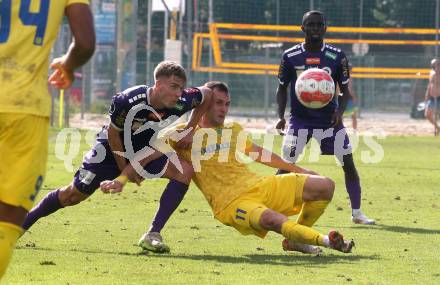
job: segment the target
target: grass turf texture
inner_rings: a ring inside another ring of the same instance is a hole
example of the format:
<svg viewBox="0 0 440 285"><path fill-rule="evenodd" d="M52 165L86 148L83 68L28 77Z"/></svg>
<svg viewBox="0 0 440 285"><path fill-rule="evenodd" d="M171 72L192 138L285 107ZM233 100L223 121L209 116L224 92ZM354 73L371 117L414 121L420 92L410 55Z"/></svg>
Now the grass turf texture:
<svg viewBox="0 0 440 285"><path fill-rule="evenodd" d="M167 180L145 181L141 187L130 185L122 195L105 195L98 191L86 201L72 208L63 209L52 215L37 222L18 242L12 263L2 284L247 284L289 284L297 282L304 284L327 284L331 282L341 284L440 284L440 272L438 250L440 239L440 202L439 198L440 142L438 138L426 137L389 137L380 141L386 157L378 164L365 164L360 162L360 151L370 149L363 143L354 155L363 188L363 208L366 214L378 220L376 227L351 224L349 201L345 190L342 169L335 165L333 157L320 157L319 162L310 163L306 160L299 165L315 170L335 180L337 187L333 201L315 227L325 233L332 228L340 229L346 237L353 237L357 245L352 254L346 255L326 249L321 257L282 252L281 246L282 236L272 233L264 240L251 236L242 236L232 228L224 226L212 218L210 208L196 187L192 185L184 200L162 233L172 250L171 254L162 255L142 253L135 245L141 235L147 228L157 208L159 199ZM38 199L42 198L52 189L70 183L73 173L66 172L62 162L53 155L56 131L52 131L47 177ZM251 165L255 171L271 174L274 170L260 165ZM82 155L78 155L74 161L75 167L79 166ZM81 150L86 151L89 147L82 141ZM280 141L277 137L275 150L279 150Z"/></svg>

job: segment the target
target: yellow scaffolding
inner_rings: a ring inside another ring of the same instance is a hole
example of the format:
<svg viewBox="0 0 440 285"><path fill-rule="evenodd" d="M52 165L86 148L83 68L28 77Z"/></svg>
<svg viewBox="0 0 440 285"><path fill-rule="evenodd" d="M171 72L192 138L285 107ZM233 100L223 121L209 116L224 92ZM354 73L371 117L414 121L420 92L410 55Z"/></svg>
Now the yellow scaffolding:
<svg viewBox="0 0 440 285"><path fill-rule="evenodd" d="M222 60L220 40L258 41L299 43L303 42L303 38L293 37L267 36L256 35L222 34L217 33L219 29L244 30L300 32L301 26L265 25L227 23L212 23L209 27L209 33L195 33L193 39L193 57L192 66L193 70L203 72L235 73L244 74L277 74L278 65L268 64L258 64L243 62L226 62ZM429 73L430 69L406 68L370 67L354 67L352 77L357 78L381 78L410 79L429 78ZM363 27L329 27L328 31L332 33L373 34L404 34L427 35L435 35L436 29L387 28ZM372 45L435 45L439 42L432 40L406 40L378 39L355 39L327 38L326 42L330 43L343 44L366 43ZM215 66L203 67L201 64L203 44L203 39L209 39L213 52Z"/></svg>

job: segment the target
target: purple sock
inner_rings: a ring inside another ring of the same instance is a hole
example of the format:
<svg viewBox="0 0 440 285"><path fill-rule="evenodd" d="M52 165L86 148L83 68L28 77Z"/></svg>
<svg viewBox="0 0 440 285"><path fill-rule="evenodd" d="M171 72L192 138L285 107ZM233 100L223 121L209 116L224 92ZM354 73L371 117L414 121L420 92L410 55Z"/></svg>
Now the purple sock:
<svg viewBox="0 0 440 285"><path fill-rule="evenodd" d="M187 191L189 186L185 184L175 180L170 180L161 196L159 207L153 220L150 228L148 232L160 232L163 228L170 217L177 208L183 199Z"/></svg>
<svg viewBox="0 0 440 285"><path fill-rule="evenodd" d="M28 230L36 221L42 217L44 217L53 213L59 209L63 208L59 201L58 196L60 189L58 189L48 193L36 206L32 208L30 212L27 215L22 227L24 230Z"/></svg>
<svg viewBox="0 0 440 285"><path fill-rule="evenodd" d="M346 176L345 179L345 183L347 191L349 195L350 200L352 209L360 209L361 201L361 191L360 180L358 179L352 180L348 180Z"/></svg>

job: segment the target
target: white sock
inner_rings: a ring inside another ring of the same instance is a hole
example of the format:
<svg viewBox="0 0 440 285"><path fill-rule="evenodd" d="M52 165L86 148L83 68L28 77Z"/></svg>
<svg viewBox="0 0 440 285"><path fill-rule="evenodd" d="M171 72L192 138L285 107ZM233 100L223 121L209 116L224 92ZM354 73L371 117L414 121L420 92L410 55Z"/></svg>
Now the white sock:
<svg viewBox="0 0 440 285"><path fill-rule="evenodd" d="M352 216L356 217L362 214L360 210L361 209L352 209Z"/></svg>
<svg viewBox="0 0 440 285"><path fill-rule="evenodd" d="M328 235L324 235L323 240L324 245L327 247L331 247L330 244L329 238Z"/></svg>

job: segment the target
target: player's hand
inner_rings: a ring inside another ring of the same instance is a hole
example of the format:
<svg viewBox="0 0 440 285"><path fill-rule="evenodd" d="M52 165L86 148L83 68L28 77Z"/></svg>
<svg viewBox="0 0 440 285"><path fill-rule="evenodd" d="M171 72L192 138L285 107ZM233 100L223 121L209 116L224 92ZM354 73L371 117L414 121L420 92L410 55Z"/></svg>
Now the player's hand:
<svg viewBox="0 0 440 285"><path fill-rule="evenodd" d="M187 135L183 137L179 140L176 143L177 148L184 149L188 149L192 146L193 140L194 131L190 131ZM184 130L177 130L177 132L182 132L186 130Z"/></svg>
<svg viewBox="0 0 440 285"><path fill-rule="evenodd" d="M331 126L334 127L341 123L342 123L342 115L343 115L339 110L335 110L335 111L332 116Z"/></svg>
<svg viewBox="0 0 440 285"><path fill-rule="evenodd" d="M55 58L52 62L50 66L54 71L49 77L48 82L53 86L59 89L65 89L69 88L72 84L74 80L74 74L73 70L70 70L65 67L64 62L65 58L63 57L59 57L61 58Z"/></svg>
<svg viewBox="0 0 440 285"><path fill-rule="evenodd" d="M278 134L283 135L284 135L285 125L286 125L286 121L283 117L281 120L280 118L275 127Z"/></svg>
<svg viewBox="0 0 440 285"><path fill-rule="evenodd" d="M119 193L122 192L124 185L124 184L119 181L115 180L105 180L100 183L100 188L102 192L106 194L111 193L111 194L115 193Z"/></svg>

